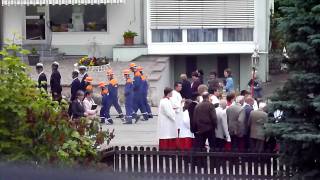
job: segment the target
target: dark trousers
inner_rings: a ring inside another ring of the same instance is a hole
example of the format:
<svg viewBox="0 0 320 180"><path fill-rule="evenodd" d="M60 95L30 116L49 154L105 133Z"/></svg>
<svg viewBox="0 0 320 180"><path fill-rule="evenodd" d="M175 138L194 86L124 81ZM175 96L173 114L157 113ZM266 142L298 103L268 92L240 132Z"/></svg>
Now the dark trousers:
<svg viewBox="0 0 320 180"><path fill-rule="evenodd" d="M133 109L136 114L139 109L141 113L142 114L144 119L147 120L148 120L148 113L146 112L146 108L144 102L143 104L143 99L141 95L142 94L135 94L133 100Z"/></svg>
<svg viewBox="0 0 320 180"><path fill-rule="evenodd" d="M214 148L220 151L224 150L225 140L220 138L216 138L215 141L215 143Z"/></svg>
<svg viewBox="0 0 320 180"><path fill-rule="evenodd" d="M210 150L213 150L215 143L215 133L214 129L201 133L197 133L195 140L196 142L196 149L197 151L201 151L205 150L205 144L207 139L209 143Z"/></svg>
<svg viewBox="0 0 320 180"><path fill-rule="evenodd" d="M264 151L264 142L266 141L262 140L256 139L251 138L250 141L250 148L253 152L257 152L260 153Z"/></svg>
<svg viewBox="0 0 320 180"><path fill-rule="evenodd" d="M108 108L109 113L110 111L111 106L114 106L116 110L118 113L118 114L122 115L123 114L120 106L118 100L118 98L113 98L115 97L111 98L111 103L110 101L111 104L109 110Z"/></svg>

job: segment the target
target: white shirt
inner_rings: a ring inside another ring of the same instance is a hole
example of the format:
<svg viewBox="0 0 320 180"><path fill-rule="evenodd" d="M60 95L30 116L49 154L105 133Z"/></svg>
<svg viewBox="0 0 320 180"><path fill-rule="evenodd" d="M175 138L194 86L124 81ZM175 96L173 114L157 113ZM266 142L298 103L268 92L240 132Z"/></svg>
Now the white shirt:
<svg viewBox="0 0 320 180"><path fill-rule="evenodd" d="M164 98L160 100L160 102L158 112L158 138L161 139L170 139L177 138L178 133L176 124L175 119L175 112L173 109L171 101L167 98Z"/></svg>
<svg viewBox="0 0 320 180"><path fill-rule="evenodd" d="M219 104L220 102L220 101L215 95L211 95L210 99L212 103L212 104L216 105L214 104Z"/></svg>
<svg viewBox="0 0 320 180"><path fill-rule="evenodd" d="M86 113L90 114L88 115L92 117L93 116L95 116L97 111L95 110L90 109L93 107L91 106L95 104L95 103L92 98L88 99L89 98L85 98L83 101L83 105Z"/></svg>
<svg viewBox="0 0 320 180"><path fill-rule="evenodd" d="M228 126L227 118L226 109L221 109L223 108L219 107L217 109L216 107L217 121L217 128L215 129L215 133L217 138L224 139L228 142L231 142L230 133L229 135Z"/></svg>

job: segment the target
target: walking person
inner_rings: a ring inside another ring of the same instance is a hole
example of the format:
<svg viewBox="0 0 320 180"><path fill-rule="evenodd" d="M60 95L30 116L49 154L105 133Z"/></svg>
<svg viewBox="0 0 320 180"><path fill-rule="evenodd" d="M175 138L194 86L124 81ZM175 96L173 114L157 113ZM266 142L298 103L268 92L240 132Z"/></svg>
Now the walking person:
<svg viewBox="0 0 320 180"><path fill-rule="evenodd" d="M52 73L50 79L50 84L52 96L54 101L58 101L60 102L62 98L61 94L62 90L61 81L61 76L59 70L58 72L59 64L58 62L53 62L52 67Z"/></svg>
<svg viewBox="0 0 320 180"><path fill-rule="evenodd" d="M118 113L119 114L117 118L123 119L124 117L123 113L118 101L118 81L114 78L114 74L112 70L110 68L107 72L107 77L109 82L108 85L109 96L110 104L110 108L108 110L110 115L110 110L111 106L115 106L114 107Z"/></svg>
<svg viewBox="0 0 320 180"><path fill-rule="evenodd" d="M239 116L243 106L244 100L244 96L237 96L234 104L227 108L226 112L227 114L227 119L229 130L229 132L231 139L232 150L235 151L240 149L240 143L239 145L240 140L239 131L240 130L239 125Z"/></svg>
<svg viewBox="0 0 320 180"><path fill-rule="evenodd" d="M42 63L37 63L36 66L36 70L38 74L38 86L36 86L40 89L44 89L47 93L47 78L45 72L44 74L43 65Z"/></svg>
<svg viewBox="0 0 320 180"><path fill-rule="evenodd" d="M257 110L252 111L250 114L249 120L250 136L250 148L252 151L260 153L263 152L266 138L264 130L264 124L267 123L268 119L267 108L266 103L261 102L260 104L259 102L259 109Z"/></svg>
<svg viewBox="0 0 320 180"><path fill-rule="evenodd" d="M110 116L108 109L110 108L110 104L108 88L107 89L106 83L102 82L100 82L99 85L100 89L101 87L102 102L101 104L102 106L100 110L100 123L107 123L105 124L109 125L113 124L113 121Z"/></svg>
<svg viewBox="0 0 320 180"><path fill-rule="evenodd" d="M70 86L71 86L71 96L70 100L71 102L76 98L76 94L78 90L82 90L80 89L81 84L79 78L78 79L79 71L77 70L75 70L72 72L72 76L73 80Z"/></svg>
<svg viewBox="0 0 320 180"><path fill-rule="evenodd" d="M175 120L175 112L172 106L170 99L172 97L172 93L173 89L167 87L167 88L164 89L164 96L160 101L159 108L158 113L159 111L158 120L158 130L159 146L159 150L174 150L177 148L176 139L178 135L177 130L177 128Z"/></svg>
<svg viewBox="0 0 320 180"><path fill-rule="evenodd" d="M130 71L131 70L127 69L123 71L123 75L126 81L124 89L125 105L125 109L126 113L125 118L125 122L122 124L132 124L132 119L133 119L137 120L135 122L136 124L139 119L139 118L136 114L133 109L133 98L134 94L133 89L133 82L131 78L130 77Z"/></svg>
<svg viewBox="0 0 320 180"><path fill-rule="evenodd" d="M181 73L180 78L182 81L182 85L181 94L182 98L187 99L191 99L192 95L191 87L191 83L189 82L186 74L182 74Z"/></svg>
<svg viewBox="0 0 320 180"><path fill-rule="evenodd" d="M214 147L222 150L226 147L226 150L231 150L230 143L231 143L231 139L228 128L227 115L226 111L227 109L227 101L225 100L220 100L219 107L216 108L217 120L217 127L215 130L216 137L215 142L216 146Z"/></svg>
<svg viewBox="0 0 320 180"><path fill-rule="evenodd" d="M233 81L231 69L225 69L224 71L224 75L226 79L225 82L226 80L225 89L226 93L229 93L234 92L234 81Z"/></svg>
<svg viewBox="0 0 320 180"><path fill-rule="evenodd" d="M141 90L140 90L142 82L141 73L137 70L137 66L135 63L131 63L130 66L130 70L134 73L133 90L134 91L133 104L134 111L136 114L139 109L140 111L143 116L143 120L146 121L148 120L148 113L147 115L146 109L143 103L142 98Z"/></svg>
<svg viewBox="0 0 320 180"><path fill-rule="evenodd" d="M142 85L141 89L142 99L143 102L142 103L144 104L146 111L148 115L148 118L153 118L153 116L150 105L149 105L147 97L148 97L148 91L149 87L146 75L144 74L143 73L143 67L139 66L138 65L137 69L141 74Z"/></svg>
<svg viewBox="0 0 320 180"><path fill-rule="evenodd" d="M208 92L204 92L202 95L203 101L196 106L194 111L193 118L196 128L196 146L198 150L204 150L206 141L208 140L209 144L210 150L213 150L215 142L215 130L217 126L217 117L214 105L210 102L209 97L210 96Z"/></svg>
<svg viewBox="0 0 320 180"><path fill-rule="evenodd" d="M87 67L85 66L79 66L79 79L81 84L80 87L83 92L87 91L86 90L87 82L86 84L85 80L88 76L87 71Z"/></svg>

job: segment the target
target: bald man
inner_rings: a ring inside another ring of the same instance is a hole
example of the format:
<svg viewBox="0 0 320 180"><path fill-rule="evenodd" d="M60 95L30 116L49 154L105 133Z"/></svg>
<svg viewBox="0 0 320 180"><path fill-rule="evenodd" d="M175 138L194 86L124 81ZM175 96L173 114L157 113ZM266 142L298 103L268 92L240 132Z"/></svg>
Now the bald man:
<svg viewBox="0 0 320 180"><path fill-rule="evenodd" d="M246 105L243 108L240 113L238 121L239 121L239 128L238 135L240 139L240 149L241 151L249 149L250 132L249 123L249 117L252 110L253 112L254 99L250 96L248 96L245 100Z"/></svg>

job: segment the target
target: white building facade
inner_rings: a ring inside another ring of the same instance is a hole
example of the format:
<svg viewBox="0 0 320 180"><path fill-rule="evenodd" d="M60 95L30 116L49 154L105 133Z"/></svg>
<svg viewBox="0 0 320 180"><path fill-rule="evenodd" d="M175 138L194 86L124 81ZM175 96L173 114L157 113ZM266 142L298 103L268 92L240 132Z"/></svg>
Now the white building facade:
<svg viewBox="0 0 320 180"><path fill-rule="evenodd" d="M40 44L49 44L67 55L88 55L93 52L92 48L95 46L93 55L100 56L113 57L113 61L129 61L141 55L167 55L171 57L171 69L177 81L180 73L190 74L193 70L201 69L207 74L213 70L222 78L224 68L232 68L236 87L239 90L246 88L250 77L252 64L251 56L255 48L259 49L260 60L257 65L259 77L265 82L268 78L268 62L270 10L272 6L272 0L3 0L3 39L12 39L12 33L22 34L23 39L17 42L25 45ZM135 39L136 46L130 47L124 47L122 34L128 30L134 31L139 34Z"/></svg>

